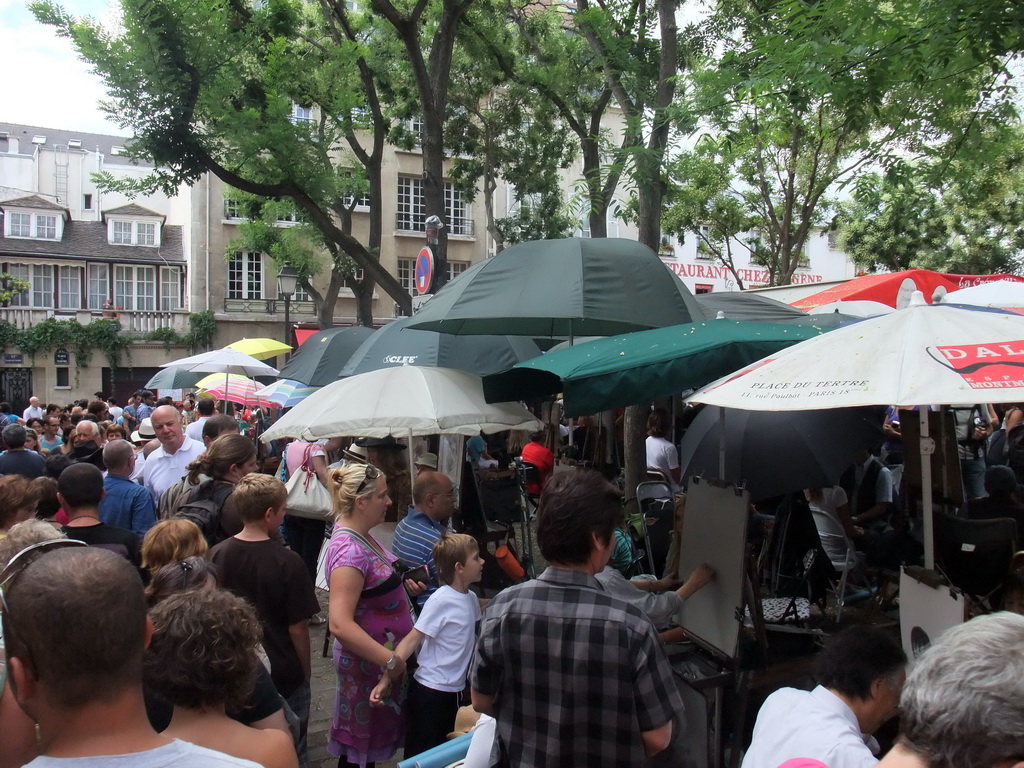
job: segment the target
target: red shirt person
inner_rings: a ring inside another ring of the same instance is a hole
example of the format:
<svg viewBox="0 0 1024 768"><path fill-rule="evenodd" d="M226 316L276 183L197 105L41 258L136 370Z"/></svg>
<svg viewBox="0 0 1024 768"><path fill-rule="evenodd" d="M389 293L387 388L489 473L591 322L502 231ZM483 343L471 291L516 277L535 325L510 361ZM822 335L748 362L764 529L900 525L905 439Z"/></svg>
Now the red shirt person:
<svg viewBox="0 0 1024 768"><path fill-rule="evenodd" d="M530 435L531 442L524 446L522 453L522 459L537 467L540 479L540 483L527 483L527 492L532 495L539 495L544 485L552 473L554 465L554 454L542 443L545 434L542 430Z"/></svg>

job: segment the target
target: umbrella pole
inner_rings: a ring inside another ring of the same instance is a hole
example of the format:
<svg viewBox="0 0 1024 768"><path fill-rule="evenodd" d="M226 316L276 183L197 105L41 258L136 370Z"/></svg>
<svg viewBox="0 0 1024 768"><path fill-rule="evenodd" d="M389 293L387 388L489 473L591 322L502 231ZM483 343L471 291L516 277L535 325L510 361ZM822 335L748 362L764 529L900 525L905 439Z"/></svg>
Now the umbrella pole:
<svg viewBox="0 0 1024 768"><path fill-rule="evenodd" d="M410 478L410 484L413 484L415 479L415 472L413 452L413 431L411 427L408 430L408 438L407 457L409 466Z"/></svg>
<svg viewBox="0 0 1024 768"><path fill-rule="evenodd" d="M718 478L722 480L726 478L725 468L726 464L726 452L725 447L726 443L725 428L725 408L719 405L719 471Z"/></svg>
<svg viewBox="0 0 1024 768"><path fill-rule="evenodd" d="M934 439L929 436L929 406L920 406L918 410L920 426L920 439L919 448L921 459L922 503L923 539L925 569L934 570L935 564L933 526L932 472L931 457L935 449Z"/></svg>

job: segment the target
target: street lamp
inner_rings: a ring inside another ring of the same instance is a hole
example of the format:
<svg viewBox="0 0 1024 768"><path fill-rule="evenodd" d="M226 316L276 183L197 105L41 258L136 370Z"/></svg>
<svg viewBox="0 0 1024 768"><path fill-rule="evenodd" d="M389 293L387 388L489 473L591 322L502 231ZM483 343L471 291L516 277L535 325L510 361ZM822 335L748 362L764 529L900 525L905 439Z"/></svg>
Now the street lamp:
<svg viewBox="0 0 1024 768"><path fill-rule="evenodd" d="M296 270L290 266L284 266L279 270L278 277L278 285L279 295L283 295L285 304L284 321L285 332L284 339L284 343L290 345L291 332L290 331L290 303L292 295L295 293L299 276Z"/></svg>

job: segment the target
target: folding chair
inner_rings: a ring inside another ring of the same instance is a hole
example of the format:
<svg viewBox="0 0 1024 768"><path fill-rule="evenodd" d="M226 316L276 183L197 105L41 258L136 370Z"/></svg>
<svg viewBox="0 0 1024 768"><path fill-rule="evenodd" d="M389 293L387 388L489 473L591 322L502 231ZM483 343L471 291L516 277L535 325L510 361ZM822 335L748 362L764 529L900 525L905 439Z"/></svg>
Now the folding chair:
<svg viewBox="0 0 1024 768"><path fill-rule="evenodd" d="M992 597L998 591L1009 571L1016 547L1016 522L1011 518L998 518L978 520L959 518L943 513L935 513L935 544L937 564L952 585L961 591L979 609L985 612L992 611Z"/></svg>
<svg viewBox="0 0 1024 768"><path fill-rule="evenodd" d="M669 484L659 481L646 481L637 485L636 498L640 513L638 523L644 542L644 548L650 573L657 575L667 556L669 548L674 519L673 497Z"/></svg>

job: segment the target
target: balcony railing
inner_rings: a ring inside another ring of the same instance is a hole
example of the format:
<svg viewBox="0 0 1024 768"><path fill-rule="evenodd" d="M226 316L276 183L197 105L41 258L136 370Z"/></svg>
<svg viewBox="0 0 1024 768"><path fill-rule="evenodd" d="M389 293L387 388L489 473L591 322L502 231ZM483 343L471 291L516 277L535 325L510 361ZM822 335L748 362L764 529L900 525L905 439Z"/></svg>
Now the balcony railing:
<svg viewBox="0 0 1024 768"><path fill-rule="evenodd" d="M225 298L224 303L224 311L228 313L279 314L284 312L284 299L241 299ZM315 315L315 306L313 301L304 301L294 300L290 302L289 311L293 316L306 315Z"/></svg>
<svg viewBox="0 0 1024 768"><path fill-rule="evenodd" d="M422 221L412 220L407 213L397 213L396 218L396 231L405 234L419 234L425 237L425 226ZM461 218L446 223L449 236L468 237L475 237L475 220L468 218Z"/></svg>
<svg viewBox="0 0 1024 768"><path fill-rule="evenodd" d="M20 328L28 327L51 317L60 320L76 320L83 325L97 319L116 319L120 323L122 332L140 334L163 328L170 328L179 333L188 332L188 311L183 309L162 311L117 309L105 310L75 309L52 309L17 307L2 307L0 311L0 319Z"/></svg>

